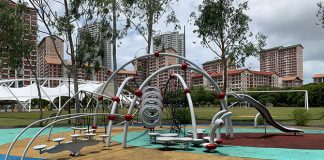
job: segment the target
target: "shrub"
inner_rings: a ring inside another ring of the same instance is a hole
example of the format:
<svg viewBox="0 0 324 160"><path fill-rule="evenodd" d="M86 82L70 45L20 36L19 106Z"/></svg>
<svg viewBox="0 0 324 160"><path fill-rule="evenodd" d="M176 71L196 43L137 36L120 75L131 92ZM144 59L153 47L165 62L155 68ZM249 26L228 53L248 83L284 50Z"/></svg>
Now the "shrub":
<svg viewBox="0 0 324 160"><path fill-rule="evenodd" d="M265 122L265 121L261 115L260 115L257 120L257 124L259 125L263 125Z"/></svg>
<svg viewBox="0 0 324 160"><path fill-rule="evenodd" d="M296 109L292 111L292 119L295 124L299 126L304 126L310 121L311 115L307 110L301 109Z"/></svg>

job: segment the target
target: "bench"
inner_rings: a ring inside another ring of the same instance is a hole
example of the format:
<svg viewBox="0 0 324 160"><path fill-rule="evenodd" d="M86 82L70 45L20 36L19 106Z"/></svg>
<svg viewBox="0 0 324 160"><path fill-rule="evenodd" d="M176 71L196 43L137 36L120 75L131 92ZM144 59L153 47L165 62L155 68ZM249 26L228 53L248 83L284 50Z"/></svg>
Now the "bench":
<svg viewBox="0 0 324 160"><path fill-rule="evenodd" d="M103 142L106 142L108 137L110 136L106 134L102 134L104 135L99 135L99 138L100 136L103 140Z"/></svg>
<svg viewBox="0 0 324 160"><path fill-rule="evenodd" d="M88 129L90 130L86 130L83 132L88 133L95 133L96 131L96 129Z"/></svg>
<svg viewBox="0 0 324 160"><path fill-rule="evenodd" d="M74 134L69 136L73 137L72 138L72 140L77 140L78 137L81 137L81 134Z"/></svg>
<svg viewBox="0 0 324 160"><path fill-rule="evenodd" d="M178 142L182 143L183 147L185 150L189 149L190 143L191 142L193 141L193 138L189 137L183 137L179 138L175 138Z"/></svg>
<svg viewBox="0 0 324 160"><path fill-rule="evenodd" d="M48 146L43 144L42 145L38 145L33 147L34 150L38 150L40 155L41 154L42 154L43 149L44 149Z"/></svg>
<svg viewBox="0 0 324 160"><path fill-rule="evenodd" d="M66 139L65 138L56 138L51 141L56 142L59 144L63 141Z"/></svg>
<svg viewBox="0 0 324 160"><path fill-rule="evenodd" d="M174 137L157 137L156 140L162 142L164 143L162 144L166 147L164 148L168 148L168 147L172 142L176 140L176 138Z"/></svg>
<svg viewBox="0 0 324 160"><path fill-rule="evenodd" d="M158 133L147 133L149 134L151 143L156 143L156 140L157 136L161 135Z"/></svg>
<svg viewBox="0 0 324 160"><path fill-rule="evenodd" d="M80 135L82 131L89 130L86 128L81 128L75 127L71 127L72 130L73 128L73 134L75 134L75 131L78 130L80 131Z"/></svg>
<svg viewBox="0 0 324 160"><path fill-rule="evenodd" d="M195 146L199 146L203 143L203 139L193 139L192 144Z"/></svg>
<svg viewBox="0 0 324 160"><path fill-rule="evenodd" d="M190 144L193 140L193 138L189 137L179 137L181 138L173 137L157 137L156 140L163 143L163 144L167 149L171 143L174 142L180 143L182 144L184 149L186 150L189 149Z"/></svg>
<svg viewBox="0 0 324 160"><path fill-rule="evenodd" d="M163 134L159 134L160 137L176 137L179 135L176 133L167 133Z"/></svg>
<svg viewBox="0 0 324 160"><path fill-rule="evenodd" d="M91 138L97 135L93 133L86 133L88 134L84 134L84 137L88 139L93 139Z"/></svg>

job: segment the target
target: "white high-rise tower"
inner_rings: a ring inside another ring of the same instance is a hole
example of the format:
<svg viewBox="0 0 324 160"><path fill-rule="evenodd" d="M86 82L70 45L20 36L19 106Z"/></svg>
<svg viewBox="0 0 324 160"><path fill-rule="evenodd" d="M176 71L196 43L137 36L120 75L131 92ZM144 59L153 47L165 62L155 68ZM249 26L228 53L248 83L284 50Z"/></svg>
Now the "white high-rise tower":
<svg viewBox="0 0 324 160"><path fill-rule="evenodd" d="M177 31L175 32L168 32L160 35L153 38L153 51L159 50L157 51L159 51L163 49L172 48L176 51L178 55L183 56L184 56L185 50L185 38L184 34L179 34L179 32ZM159 45L157 45L157 39L161 40L160 41Z"/></svg>

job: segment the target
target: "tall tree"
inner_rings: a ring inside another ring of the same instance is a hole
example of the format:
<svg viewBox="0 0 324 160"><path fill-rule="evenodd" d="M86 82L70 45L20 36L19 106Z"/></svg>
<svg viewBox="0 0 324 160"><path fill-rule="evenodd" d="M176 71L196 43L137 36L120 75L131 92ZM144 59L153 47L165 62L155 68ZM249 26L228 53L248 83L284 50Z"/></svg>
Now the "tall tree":
<svg viewBox="0 0 324 160"><path fill-rule="evenodd" d="M110 24L106 15L109 11L108 6L110 2L106 1L90 0L65 0L61 1L39 0L28 0L36 10L41 22L43 23L46 28L44 32L50 36L53 42L54 48L63 66L69 70L74 82L74 92L78 93L78 69L86 64L92 68L97 68L92 66L98 66L101 54L100 43L98 42L104 38L101 36L92 36L87 29L84 30L82 36L78 36L82 39L74 39L77 29L81 26L100 24L100 32L109 34L108 29ZM60 56L57 45L55 43L55 36L59 36L65 39L67 48L66 52L70 57L71 61L71 65L69 65L64 61L64 57ZM77 113L80 113L79 97L76 95L75 100Z"/></svg>
<svg viewBox="0 0 324 160"><path fill-rule="evenodd" d="M27 23L24 19L25 14L29 14L33 10L27 7L25 3L19 2L15 4L9 1L0 1L0 49L1 59L6 59L9 61L1 63L1 65L8 65L7 67L13 70L20 70L23 65L25 65L30 69L32 77L34 77L37 85L38 97L38 104L40 111L40 119L44 118L43 117L42 107L42 98L40 88L40 83L37 77L36 69L36 65L32 61L32 57L36 48L36 36L34 36L37 30L37 29ZM42 122L40 122L40 126L42 126Z"/></svg>
<svg viewBox="0 0 324 160"><path fill-rule="evenodd" d="M153 36L156 31L153 29L153 25L159 22L163 16L166 16L165 24L171 24L171 23L175 24L175 29L180 28L180 27L177 23L179 22L177 18L176 17L175 13L171 6L171 4L175 1L173 0L128 0L124 2L124 7L123 12L127 18L128 22L132 24L135 28L145 40L147 43L147 48L146 53L149 54L151 53L151 49L152 39ZM150 75L149 74L149 57L147 60L147 71L146 76Z"/></svg>
<svg viewBox="0 0 324 160"><path fill-rule="evenodd" d="M261 48L265 46L265 42L266 38L263 34L259 33L255 35L249 31L249 23L251 20L248 15L244 13L248 8L248 2L245 2L237 4L235 0L204 0L202 4L199 7L199 13L198 18L195 12L192 12L190 16L194 18L194 25L198 27L194 32L194 33L198 34L198 38L202 38L201 44L210 49L217 57L221 59L223 67L223 86L222 91L225 92L227 91L227 71L228 65L234 65L227 62L232 60L235 65L244 65L245 57L253 56L257 56Z"/></svg>
<svg viewBox="0 0 324 160"><path fill-rule="evenodd" d="M317 4L318 8L319 6L318 11L316 15L319 19L319 20L321 23L322 24L318 24L322 26L323 29L324 27L324 2L318 2Z"/></svg>

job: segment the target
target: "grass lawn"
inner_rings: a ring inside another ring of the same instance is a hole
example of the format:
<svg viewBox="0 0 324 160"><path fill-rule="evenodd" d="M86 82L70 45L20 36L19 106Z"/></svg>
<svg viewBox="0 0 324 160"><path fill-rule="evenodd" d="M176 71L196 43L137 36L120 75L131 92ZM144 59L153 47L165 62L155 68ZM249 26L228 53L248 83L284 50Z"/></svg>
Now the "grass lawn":
<svg viewBox="0 0 324 160"><path fill-rule="evenodd" d="M294 109L302 109L302 107L270 107L272 108L268 108L273 118L278 121L285 121L285 123L292 123L291 120L291 114ZM230 108L230 110L233 114L232 119L235 121L254 121L254 117L258 112L255 108L251 107L249 108ZM312 125L320 125L324 126L324 118L320 119L324 114L324 107L319 107L321 108L310 108L309 110L311 114L311 118L312 120L307 124ZM197 115L197 119L210 119L216 114L219 109L215 107L201 107L195 109L195 114Z"/></svg>
<svg viewBox="0 0 324 160"><path fill-rule="evenodd" d="M39 112L34 111L32 112L0 112L0 128L15 127L21 127L26 126L35 121L39 119ZM299 108L303 107L269 107L270 112L274 119L280 122L284 122L284 124L292 124L290 116L293 110ZM235 121L248 121L252 122L254 120L254 116L258 113L257 110L252 107L250 108L231 108L230 110L233 114L232 119ZM199 107L195 108L195 112L198 122L209 122L212 118L220 109L216 107ZM307 124L310 125L324 126L324 118L318 119L324 115L324 107L320 108L310 108L310 112L312 116L312 120ZM44 111L43 114L44 119L52 113L57 111ZM126 114L128 109L120 109L119 112L121 114ZM67 122L63 122L59 124L62 125L67 124ZM100 123L101 119L99 117L97 123ZM65 110L62 114L68 114ZM74 110L71 111L74 113Z"/></svg>

